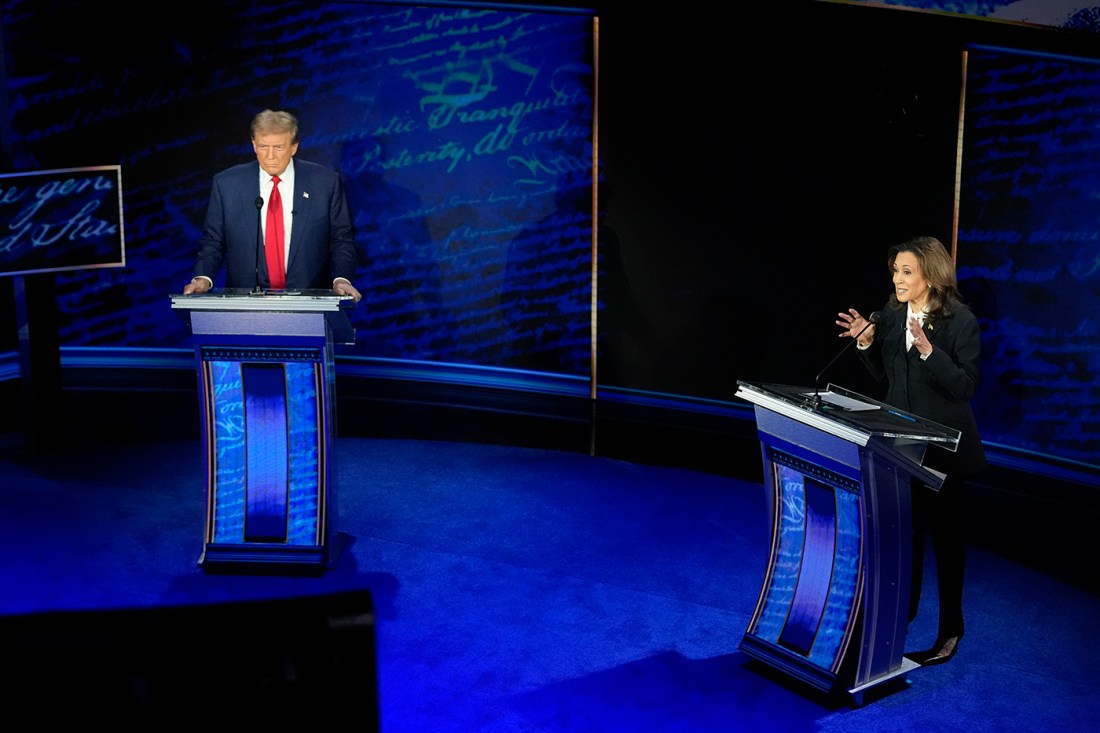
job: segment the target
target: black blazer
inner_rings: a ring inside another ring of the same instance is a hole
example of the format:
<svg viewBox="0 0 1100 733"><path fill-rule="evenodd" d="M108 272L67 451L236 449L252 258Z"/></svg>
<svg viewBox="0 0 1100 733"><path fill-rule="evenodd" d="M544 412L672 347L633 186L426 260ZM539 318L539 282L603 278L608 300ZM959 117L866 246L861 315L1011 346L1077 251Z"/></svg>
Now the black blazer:
<svg viewBox="0 0 1100 733"><path fill-rule="evenodd" d="M331 289L334 278L341 277L354 282L358 261L351 216L342 182L337 173L321 165L295 158L295 189L285 202L293 211L286 289ZM227 168L214 177L194 275L203 275L213 280L224 264L227 288L251 288L257 285L257 270L260 288L268 288L270 283L257 230L259 215L255 202L259 194L259 163L254 161Z"/></svg>
<svg viewBox="0 0 1100 733"><path fill-rule="evenodd" d="M898 310L887 303L875 328L875 338L870 348L857 352L873 377L887 384L884 402L961 432L958 451L951 452L934 444L927 450L924 465L951 475L966 476L986 468L985 452L970 403L979 383L979 364L981 348L979 323L971 310L964 305L957 305L950 316L935 320L925 326L924 331L933 349L927 360L922 360L916 348L906 350L907 304Z"/></svg>

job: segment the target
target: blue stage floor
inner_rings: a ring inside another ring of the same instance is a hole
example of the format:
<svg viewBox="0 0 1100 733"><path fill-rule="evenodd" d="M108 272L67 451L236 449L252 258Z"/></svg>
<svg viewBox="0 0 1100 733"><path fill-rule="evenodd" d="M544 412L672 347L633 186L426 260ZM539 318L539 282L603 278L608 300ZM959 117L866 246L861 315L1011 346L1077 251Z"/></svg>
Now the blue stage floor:
<svg viewBox="0 0 1100 733"><path fill-rule="evenodd" d="M385 733L421 733L815 731L965 731L969 733L1100 730L1096 632L1100 598L979 544L971 545L966 591L968 632L955 659L945 666L913 670L895 689L860 706L837 704L787 681L738 652L765 570L768 530L763 486L732 478L558 451L452 442L342 438L334 444L339 530L347 541L335 568L320 577L209 575L199 568L204 518L203 456L197 440L115 444L104 441L59 455L28 457L17 452L0 459L1 611L9 616L54 611L120 611L166 609L187 620L187 606L316 597L366 589L373 603L373 650L343 663L376 671L376 689L337 704L363 713L345 728L368 731L374 711ZM926 648L935 636L934 585L910 634L909 650ZM71 676L42 672L41 689L54 689L59 711L71 697ZM9 698L4 705L9 720L42 719L57 710L27 710ZM975 537L993 537L996 528L975 525ZM209 650L210 655L233 655L231 645ZM201 680L194 680L196 700L204 694ZM165 656L177 649L165 639Z"/></svg>

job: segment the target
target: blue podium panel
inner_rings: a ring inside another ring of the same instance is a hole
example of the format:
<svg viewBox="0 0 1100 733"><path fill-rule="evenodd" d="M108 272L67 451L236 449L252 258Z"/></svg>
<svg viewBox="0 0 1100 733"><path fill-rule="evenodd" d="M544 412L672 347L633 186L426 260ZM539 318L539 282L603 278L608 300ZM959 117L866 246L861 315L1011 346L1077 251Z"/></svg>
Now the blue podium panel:
<svg viewBox="0 0 1100 733"><path fill-rule="evenodd" d="M244 541L249 542L286 542L290 530L287 506L291 490L289 476L291 465L288 460L290 441L288 426L287 371L285 364L240 364L241 384L245 407L245 484Z"/></svg>
<svg viewBox="0 0 1100 733"><path fill-rule="evenodd" d="M858 699L865 690L894 678L917 665L903 658L911 569L910 482L915 478L938 490L944 477L921 466L926 444L938 441L953 450L959 433L896 411L881 403L831 386L825 400L813 389L741 383L738 395L754 403L765 471L771 529L768 564L759 599L739 649L825 692L845 690Z"/></svg>
<svg viewBox="0 0 1100 733"><path fill-rule="evenodd" d="M320 551L325 542L328 498L325 460L328 428L323 419L329 411L325 387L323 353L316 349L236 349L222 347L202 349L203 394L209 405L211 431L207 438L208 463L213 467L208 502L207 544L229 546L248 545L256 549L266 543Z"/></svg>
<svg viewBox="0 0 1100 733"><path fill-rule="evenodd" d="M759 648L764 649L787 671L821 689L830 689L837 683L859 616L863 578L864 515L863 486L857 475L837 472L797 454L791 445L780 441L765 446L769 497L773 526L767 573L759 602L747 632Z"/></svg>
<svg viewBox="0 0 1100 733"><path fill-rule="evenodd" d="M206 570L270 572L321 572L335 563L334 521L337 516L329 452L334 423L333 323L340 331L344 299L330 295L302 296L228 297L220 294L213 298L180 295L172 305L189 310L196 350L207 474L205 539L200 564Z"/></svg>
<svg viewBox="0 0 1100 733"><path fill-rule="evenodd" d="M849 638L848 630L855 612L860 578L861 513L858 487L845 487L841 481L827 483L780 462L783 458L777 454L777 501L782 509L775 548L777 571L766 594L766 607L755 629L757 635L807 658L816 665L834 672L838 669Z"/></svg>

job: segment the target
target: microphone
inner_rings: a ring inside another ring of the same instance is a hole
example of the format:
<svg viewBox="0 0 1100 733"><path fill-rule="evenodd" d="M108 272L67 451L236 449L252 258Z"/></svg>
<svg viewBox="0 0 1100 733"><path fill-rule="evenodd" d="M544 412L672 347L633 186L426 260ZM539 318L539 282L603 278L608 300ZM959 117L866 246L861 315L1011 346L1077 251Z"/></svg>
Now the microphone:
<svg viewBox="0 0 1100 733"><path fill-rule="evenodd" d="M819 390L820 381L827 370L849 349L857 342L859 337L873 324L878 323L881 313L880 311L875 311L870 314L864 327L851 339L850 343L846 344L825 366L817 375L814 382L814 388L813 407L819 407L821 400Z"/></svg>
<svg viewBox="0 0 1100 733"><path fill-rule="evenodd" d="M261 218L261 213L264 202L262 196L257 196L254 202L257 210L257 234L255 264L255 286L253 290L253 294L262 294L262 290L259 277L261 252L263 249L263 240Z"/></svg>

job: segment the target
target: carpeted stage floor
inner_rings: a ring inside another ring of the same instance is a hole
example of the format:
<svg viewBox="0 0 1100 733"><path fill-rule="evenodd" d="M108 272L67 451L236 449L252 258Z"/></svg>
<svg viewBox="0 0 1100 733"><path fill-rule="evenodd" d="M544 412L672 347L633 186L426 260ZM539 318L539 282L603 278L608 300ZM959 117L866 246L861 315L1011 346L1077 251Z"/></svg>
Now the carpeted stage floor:
<svg viewBox="0 0 1100 733"><path fill-rule="evenodd" d="M44 457L14 451L0 458L0 530L5 558L0 573L3 611L9 618L58 619L50 655L63 661L5 669L23 684L5 687L5 717L23 730L46 729L56 713L79 717L70 705L117 653L108 644L74 664L61 652L82 618L116 619L113 638L136 636L144 618L146 662L168 670L182 649L207 661L174 681L197 701L220 692L203 674L225 674L227 658L244 690L266 671L260 662L240 658L256 649L203 628L202 607L258 607L273 628L256 621L259 635L276 647L326 647L308 622L276 605L281 600L367 596L373 609L366 631L325 658L355 683L331 685L304 704L333 706L344 729L410 733L821 731L1021 732L1100 730L1096 629L1100 602L1092 592L977 543L971 546L967 591L968 631L957 657L945 666L912 670L897 686L856 706L825 698L748 659L738 648L760 589L768 537L763 486L729 477L550 450L450 442L341 437L334 446L341 554L335 567L320 577L204 573L198 566L204 523L203 457L197 440L95 445ZM911 651L932 642L935 593L927 591L928 604L910 632ZM287 717L271 730L312 729ZM35 690L33 697L12 699L12 689ZM92 712L88 723L116 724ZM1096 556L1063 561L1090 564Z"/></svg>

